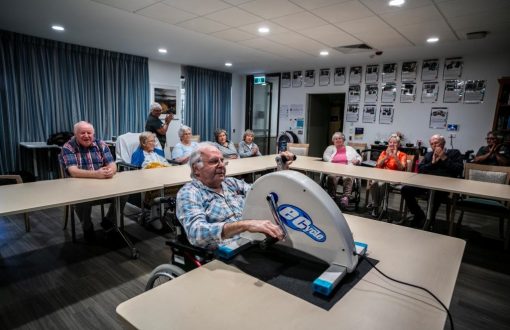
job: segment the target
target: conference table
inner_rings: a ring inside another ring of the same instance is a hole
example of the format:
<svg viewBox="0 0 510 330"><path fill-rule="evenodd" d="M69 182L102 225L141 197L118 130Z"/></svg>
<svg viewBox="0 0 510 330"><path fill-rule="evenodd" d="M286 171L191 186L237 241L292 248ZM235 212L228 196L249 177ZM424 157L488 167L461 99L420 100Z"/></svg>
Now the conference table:
<svg viewBox="0 0 510 330"><path fill-rule="evenodd" d="M443 329L447 313L433 298L423 291L388 280L372 269L344 296L328 310L319 307L247 274L232 266L216 260L120 304L116 310L122 321L138 329L237 329ZM391 277L427 288L437 296L447 307L450 303L466 242L459 239L350 215L344 215L355 239L368 244L368 256L379 261L377 267Z"/></svg>

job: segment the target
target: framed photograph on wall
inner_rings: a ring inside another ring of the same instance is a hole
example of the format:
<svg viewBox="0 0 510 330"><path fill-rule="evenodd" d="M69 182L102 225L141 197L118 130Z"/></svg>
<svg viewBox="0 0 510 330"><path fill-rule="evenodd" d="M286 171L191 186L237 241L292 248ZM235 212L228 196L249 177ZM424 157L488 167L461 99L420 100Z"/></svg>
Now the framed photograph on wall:
<svg viewBox="0 0 510 330"><path fill-rule="evenodd" d="M351 85L349 86L348 97L348 103L359 103L361 98L360 97L360 85Z"/></svg>
<svg viewBox="0 0 510 330"><path fill-rule="evenodd" d="M328 86L330 83L330 69L328 68L324 69L320 69L319 80L319 86Z"/></svg>
<svg viewBox="0 0 510 330"><path fill-rule="evenodd" d="M407 62L403 62L402 64L401 77L401 81L404 82L415 82L417 77L418 63L419 62L413 61L409 61Z"/></svg>
<svg viewBox="0 0 510 330"><path fill-rule="evenodd" d="M375 123L376 119L376 106L375 104L373 105L364 105L363 112L362 122L365 123Z"/></svg>
<svg viewBox="0 0 510 330"><path fill-rule="evenodd" d="M444 103L459 103L462 99L463 96L464 82L460 80L446 80L445 85L443 100Z"/></svg>
<svg viewBox="0 0 510 330"><path fill-rule="evenodd" d="M422 87L421 103L433 103L437 102L438 96L439 85L438 82L424 82L422 86Z"/></svg>
<svg viewBox="0 0 510 330"><path fill-rule="evenodd" d="M293 71L292 82L292 87L301 87L302 83L303 76L302 75L302 71Z"/></svg>
<svg viewBox="0 0 510 330"><path fill-rule="evenodd" d="M378 82L379 72L379 65L367 65L365 73L365 83L376 83Z"/></svg>
<svg viewBox="0 0 510 330"><path fill-rule="evenodd" d="M416 95L416 83L403 82L401 85L401 89L400 100L401 103L411 103L415 101Z"/></svg>
<svg viewBox="0 0 510 330"><path fill-rule="evenodd" d="M348 104L346 114L346 122L358 122L359 118L359 104Z"/></svg>
<svg viewBox="0 0 510 330"><path fill-rule="evenodd" d="M422 81L427 81L434 80L438 79L439 65L439 60L437 59L427 59L429 60L424 60L422 66Z"/></svg>
<svg viewBox="0 0 510 330"><path fill-rule="evenodd" d="M460 78L462 74L463 64L463 60L460 56L455 58L446 58L445 61L443 74L443 78L444 80L448 80L459 79Z"/></svg>
<svg viewBox="0 0 510 330"><path fill-rule="evenodd" d="M484 80L468 80L466 83L465 87L464 96L464 103L483 103L486 87L486 81Z"/></svg>
<svg viewBox="0 0 510 330"><path fill-rule="evenodd" d="M307 87L313 87L315 84L315 70L305 70L304 86Z"/></svg>
<svg viewBox="0 0 510 330"><path fill-rule="evenodd" d="M362 66L355 66L350 68L349 83L352 85L359 84L361 83L362 75Z"/></svg>
<svg viewBox="0 0 510 330"><path fill-rule="evenodd" d="M448 112L448 108L444 107L432 107L431 110L429 127L431 128L440 129L445 129L447 126Z"/></svg>
<svg viewBox="0 0 510 330"><path fill-rule="evenodd" d="M379 123L382 124L392 124L393 122L394 106L392 105L381 105L380 110L379 119Z"/></svg>
<svg viewBox="0 0 510 330"><path fill-rule="evenodd" d="M365 95L364 102L367 103L376 103L378 99L378 84L367 84L365 87Z"/></svg>
<svg viewBox="0 0 510 330"><path fill-rule="evenodd" d="M391 83L387 83L383 84L382 89L381 102L386 103L392 103L395 101L396 97L396 83L392 82Z"/></svg>
<svg viewBox="0 0 510 330"><path fill-rule="evenodd" d="M346 82L346 74L345 67L339 67L334 69L334 85L338 86L339 85L344 85Z"/></svg>
<svg viewBox="0 0 510 330"><path fill-rule="evenodd" d="M385 64L383 65L382 76L382 82L396 82L397 78L397 64L395 63L391 63L389 64Z"/></svg>
<svg viewBox="0 0 510 330"><path fill-rule="evenodd" d="M291 72L282 72L281 84L282 88L287 88L291 87Z"/></svg>

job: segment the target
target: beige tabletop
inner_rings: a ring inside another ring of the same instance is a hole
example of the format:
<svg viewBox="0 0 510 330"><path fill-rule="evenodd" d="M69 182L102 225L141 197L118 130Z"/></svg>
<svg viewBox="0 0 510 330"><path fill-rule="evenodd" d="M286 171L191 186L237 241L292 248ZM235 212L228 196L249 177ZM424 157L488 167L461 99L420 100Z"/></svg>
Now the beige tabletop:
<svg viewBox="0 0 510 330"><path fill-rule="evenodd" d="M35 182L4 186L0 186L0 215L5 215L17 213L34 211L42 209L89 201L118 196L150 190L160 189L164 186L157 181L152 180L148 171L130 171L118 173L111 179L106 180L70 178Z"/></svg>
<svg viewBox="0 0 510 330"><path fill-rule="evenodd" d="M172 281L124 302L117 307L117 312L124 321L139 329L265 329L443 329L447 315L437 302L423 291L396 283L384 278L373 269L349 292L328 311L322 309L259 280L219 261L213 261L205 266L192 271ZM379 260L378 267L392 277L428 288L448 306L451 299L465 245L463 240L353 216L345 215L356 240L368 243L369 257Z"/></svg>
<svg viewBox="0 0 510 330"><path fill-rule="evenodd" d="M367 167L348 165L335 164L330 162L325 162L317 158L299 156L295 162L291 165L291 169L308 171L343 176L355 177L372 180L382 181L392 183L404 183L412 177L416 175L416 173L410 172L387 170Z"/></svg>

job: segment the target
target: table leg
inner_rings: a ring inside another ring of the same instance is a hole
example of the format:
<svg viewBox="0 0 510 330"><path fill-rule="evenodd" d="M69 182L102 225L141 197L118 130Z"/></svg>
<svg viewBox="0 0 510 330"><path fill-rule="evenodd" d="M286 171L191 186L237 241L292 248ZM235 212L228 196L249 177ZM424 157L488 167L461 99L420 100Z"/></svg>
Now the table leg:
<svg viewBox="0 0 510 330"><path fill-rule="evenodd" d="M134 259L137 259L139 254L138 250L134 247L134 245L125 234L124 231L124 219L122 215L121 214L120 206L121 206L120 200L120 196L118 196L114 198L115 209L116 211L116 221L117 223L114 228L117 231L124 241L129 248L131 253L131 257Z"/></svg>
<svg viewBox="0 0 510 330"><path fill-rule="evenodd" d="M429 195L427 208L426 219L423 229L426 230L428 229L431 223L432 214L433 204L435 194L435 190L430 190Z"/></svg>
<svg viewBox="0 0 510 330"><path fill-rule="evenodd" d="M37 182L38 178L38 170L37 163L36 150L37 149L33 148L32 151L33 162L34 176Z"/></svg>

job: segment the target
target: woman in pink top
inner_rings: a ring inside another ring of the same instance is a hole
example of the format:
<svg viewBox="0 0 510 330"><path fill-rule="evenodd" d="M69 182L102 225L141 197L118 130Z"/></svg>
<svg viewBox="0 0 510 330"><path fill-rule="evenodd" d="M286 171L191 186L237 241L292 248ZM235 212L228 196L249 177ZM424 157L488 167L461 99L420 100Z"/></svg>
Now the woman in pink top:
<svg viewBox="0 0 510 330"><path fill-rule="evenodd" d="M346 165L358 165L362 159L355 149L344 144L345 140L344 134L340 132L335 132L332 137L333 144L327 147L323 154L323 160L326 161ZM349 177L342 177L343 183L343 193L340 202L341 207L343 208L347 207L349 201L349 197L352 191L353 179ZM336 190L340 177L330 175L327 177L328 189L329 194L334 198L336 195Z"/></svg>

